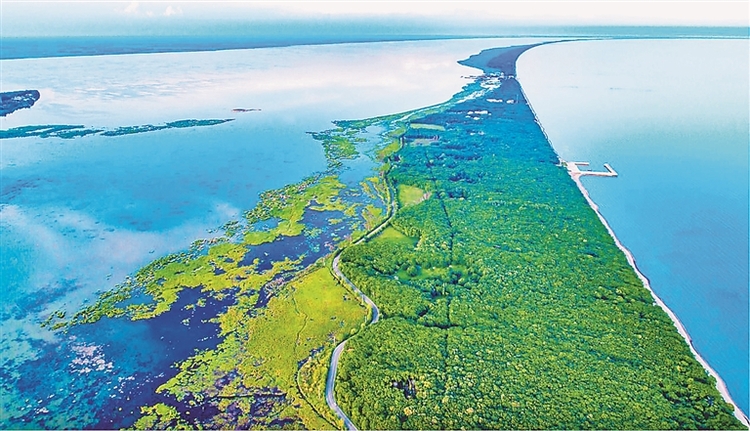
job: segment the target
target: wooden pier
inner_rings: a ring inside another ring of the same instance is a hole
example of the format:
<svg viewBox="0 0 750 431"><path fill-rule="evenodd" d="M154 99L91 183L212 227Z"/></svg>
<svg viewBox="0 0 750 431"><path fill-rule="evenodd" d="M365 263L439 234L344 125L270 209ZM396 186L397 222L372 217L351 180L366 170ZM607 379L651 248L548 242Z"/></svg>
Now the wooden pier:
<svg viewBox="0 0 750 431"><path fill-rule="evenodd" d="M612 177L617 177L618 173L607 163L603 165L606 171L601 171L581 170L580 167L586 167L590 165L589 162L564 162L571 176L578 177L587 175L591 176Z"/></svg>

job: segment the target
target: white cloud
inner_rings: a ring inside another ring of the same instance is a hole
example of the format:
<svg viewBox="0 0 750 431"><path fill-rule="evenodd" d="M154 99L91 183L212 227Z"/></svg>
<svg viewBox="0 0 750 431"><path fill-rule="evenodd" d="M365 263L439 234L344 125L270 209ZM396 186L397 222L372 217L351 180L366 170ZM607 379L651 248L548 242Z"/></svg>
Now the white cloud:
<svg viewBox="0 0 750 431"><path fill-rule="evenodd" d="M168 17L174 15L182 15L182 9L179 7L172 7L170 4L165 10L163 14L164 16Z"/></svg>
<svg viewBox="0 0 750 431"><path fill-rule="evenodd" d="M139 2L136 1L132 1L128 6L124 8L121 12L130 15L137 15L139 12Z"/></svg>

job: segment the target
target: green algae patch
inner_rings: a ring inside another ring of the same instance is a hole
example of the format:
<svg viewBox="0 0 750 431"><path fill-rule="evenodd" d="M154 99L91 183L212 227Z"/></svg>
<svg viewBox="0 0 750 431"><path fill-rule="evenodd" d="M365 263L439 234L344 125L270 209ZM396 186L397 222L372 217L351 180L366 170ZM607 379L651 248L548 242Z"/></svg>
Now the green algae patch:
<svg viewBox="0 0 750 431"><path fill-rule="evenodd" d="M216 428L252 427L269 428L271 419L287 421L295 428L329 429L336 420L327 410L319 379L327 370L320 361L328 357L337 343L363 326L368 311L355 296L337 282L326 267L319 264L284 286L254 318L247 318L247 313L253 310L251 302L239 301L218 318L224 338L216 349L201 352L178 365L179 373L156 390L192 406L212 406L220 412L230 410L237 412L230 422L222 414L192 422L193 426ZM151 428L154 423L163 423L167 418L175 424L192 418L174 417L174 411L158 404L141 409L144 414L136 425ZM274 402L266 405L273 413L263 417L253 415L258 402L272 397ZM158 409L171 414L156 414Z"/></svg>

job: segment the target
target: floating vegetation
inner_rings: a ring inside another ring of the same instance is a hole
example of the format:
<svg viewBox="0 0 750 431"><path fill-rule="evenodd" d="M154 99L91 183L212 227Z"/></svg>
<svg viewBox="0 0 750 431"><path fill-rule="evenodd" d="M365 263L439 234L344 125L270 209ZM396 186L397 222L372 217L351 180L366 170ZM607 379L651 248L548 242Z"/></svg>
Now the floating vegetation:
<svg viewBox="0 0 750 431"><path fill-rule="evenodd" d="M54 138L70 139L90 135L98 135L111 137L156 131L168 129L212 126L235 120L233 119L207 119L203 120L190 119L171 122L160 125L144 125L120 127L110 130L98 128L87 128L82 125L51 125L23 126L0 131L0 139L22 138L27 137Z"/></svg>
<svg viewBox="0 0 750 431"><path fill-rule="evenodd" d="M135 428L217 428L285 426L315 428L332 428L337 420L327 409L321 386L325 386L328 359L335 344L363 328L368 311L347 289L336 281L320 259L333 251L337 244L349 242L349 235L362 235L354 229L364 223L374 223L381 218L388 194L382 179L376 175L349 186L341 182L334 168L290 185L262 193L258 205L244 213L242 219L228 222L219 230L224 236L195 242L189 250L156 259L111 290L102 294L96 302L69 316L62 312L52 314L44 325L66 331L76 325L95 323L103 318L151 319L179 311L175 304L187 311L203 307L213 299L222 301L209 321L218 327L216 346L197 353L176 364L176 373L157 390L154 404L142 406ZM336 130L354 143L364 142L359 130ZM335 166L344 153L331 153L331 166ZM182 324L191 325L188 318L181 320Z"/></svg>

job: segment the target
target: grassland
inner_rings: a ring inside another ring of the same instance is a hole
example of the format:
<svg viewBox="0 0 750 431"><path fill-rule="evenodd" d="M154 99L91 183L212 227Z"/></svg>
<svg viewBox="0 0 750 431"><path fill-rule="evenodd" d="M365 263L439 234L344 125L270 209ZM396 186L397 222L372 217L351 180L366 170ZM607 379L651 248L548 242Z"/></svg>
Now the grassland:
<svg viewBox="0 0 750 431"><path fill-rule="evenodd" d="M399 203L401 207L405 207L418 204L425 199L426 195L425 191L417 187L412 186L403 184L399 184L397 190Z"/></svg>

